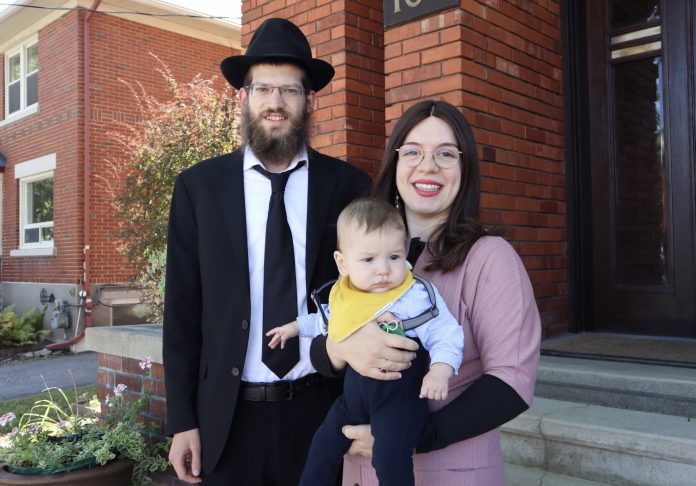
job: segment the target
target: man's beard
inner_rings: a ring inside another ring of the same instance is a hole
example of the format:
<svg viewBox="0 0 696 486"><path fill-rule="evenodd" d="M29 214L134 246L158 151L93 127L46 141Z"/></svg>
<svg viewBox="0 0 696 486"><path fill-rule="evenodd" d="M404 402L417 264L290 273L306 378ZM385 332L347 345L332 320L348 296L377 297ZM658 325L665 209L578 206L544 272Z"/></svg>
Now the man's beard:
<svg viewBox="0 0 696 486"><path fill-rule="evenodd" d="M243 138L254 153L265 165L273 165L284 164L293 158L308 140L309 122L309 111L305 108L299 116L293 117L284 110L267 110L253 117L247 104L242 110L242 118L241 123ZM274 134L272 130L268 130L262 126L263 118L270 113L278 113L287 118L290 122L289 130L284 134Z"/></svg>

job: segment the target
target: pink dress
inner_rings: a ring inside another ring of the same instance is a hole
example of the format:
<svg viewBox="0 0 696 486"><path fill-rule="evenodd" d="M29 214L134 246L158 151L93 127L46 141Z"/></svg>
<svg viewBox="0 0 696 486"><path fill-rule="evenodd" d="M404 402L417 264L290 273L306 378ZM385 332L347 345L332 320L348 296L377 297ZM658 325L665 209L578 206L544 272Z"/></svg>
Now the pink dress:
<svg viewBox="0 0 696 486"><path fill-rule="evenodd" d="M539 359L541 332L540 319L529 277L519 257L510 244L500 237L483 237L474 244L461 267L447 274L423 272L422 267L428 258L427 247L415 268L415 272L430 280L439 290L449 309L464 329L464 358L458 373L451 378L447 401L430 401L430 410L438 410L452 400L484 373L493 375L511 386L527 404L531 405ZM505 486L505 479L499 428L476 437L453 444L443 449L414 456L416 486ZM344 465L343 486L378 486L378 480L367 458L346 456ZM462 417L462 420L476 420L476 417Z"/></svg>

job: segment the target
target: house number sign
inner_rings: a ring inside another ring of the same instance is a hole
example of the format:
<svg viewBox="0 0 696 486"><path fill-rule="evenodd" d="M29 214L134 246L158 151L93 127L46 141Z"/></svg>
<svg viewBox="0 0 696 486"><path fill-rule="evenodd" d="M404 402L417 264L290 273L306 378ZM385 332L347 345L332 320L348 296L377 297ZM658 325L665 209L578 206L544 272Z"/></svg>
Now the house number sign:
<svg viewBox="0 0 696 486"><path fill-rule="evenodd" d="M384 26L387 27L403 23L432 13L441 11L451 7L459 5L460 0L384 0Z"/></svg>

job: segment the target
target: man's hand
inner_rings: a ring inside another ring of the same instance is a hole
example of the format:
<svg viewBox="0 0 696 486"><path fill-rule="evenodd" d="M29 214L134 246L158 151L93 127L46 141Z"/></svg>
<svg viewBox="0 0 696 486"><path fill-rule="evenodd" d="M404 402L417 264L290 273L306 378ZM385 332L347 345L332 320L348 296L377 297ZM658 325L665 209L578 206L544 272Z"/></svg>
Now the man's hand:
<svg viewBox="0 0 696 486"><path fill-rule="evenodd" d="M353 333L347 338L339 343L327 338L327 352L335 369L342 369L347 362L356 372L364 376L381 380L395 380L401 377L400 372L410 367L412 361L416 356L415 352L418 348L417 343L411 339L382 331L375 322L371 322Z"/></svg>
<svg viewBox="0 0 696 486"><path fill-rule="evenodd" d="M362 456L371 459L372 457L372 450L374 442L374 438L371 433L371 427L368 423L363 425L347 426L342 427L342 432L347 438L352 440L348 453L349 455L358 456Z"/></svg>
<svg viewBox="0 0 696 486"><path fill-rule="evenodd" d="M169 454L169 460L173 467L179 479L194 484L201 483L200 473L201 467L201 447L199 430L198 428L174 434Z"/></svg>

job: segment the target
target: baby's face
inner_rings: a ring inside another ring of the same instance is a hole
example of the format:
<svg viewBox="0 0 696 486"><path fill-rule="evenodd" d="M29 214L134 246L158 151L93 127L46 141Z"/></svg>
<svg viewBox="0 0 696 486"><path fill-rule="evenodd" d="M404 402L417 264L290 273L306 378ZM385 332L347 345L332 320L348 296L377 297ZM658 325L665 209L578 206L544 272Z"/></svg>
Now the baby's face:
<svg viewBox="0 0 696 486"><path fill-rule="evenodd" d="M341 238L342 251L336 251L334 255L340 273L344 276L348 276L353 286L365 292L378 293L387 291L401 284L406 276L407 268L406 260L405 237L403 232L389 228L385 228L367 233L357 225L353 225Z"/></svg>

